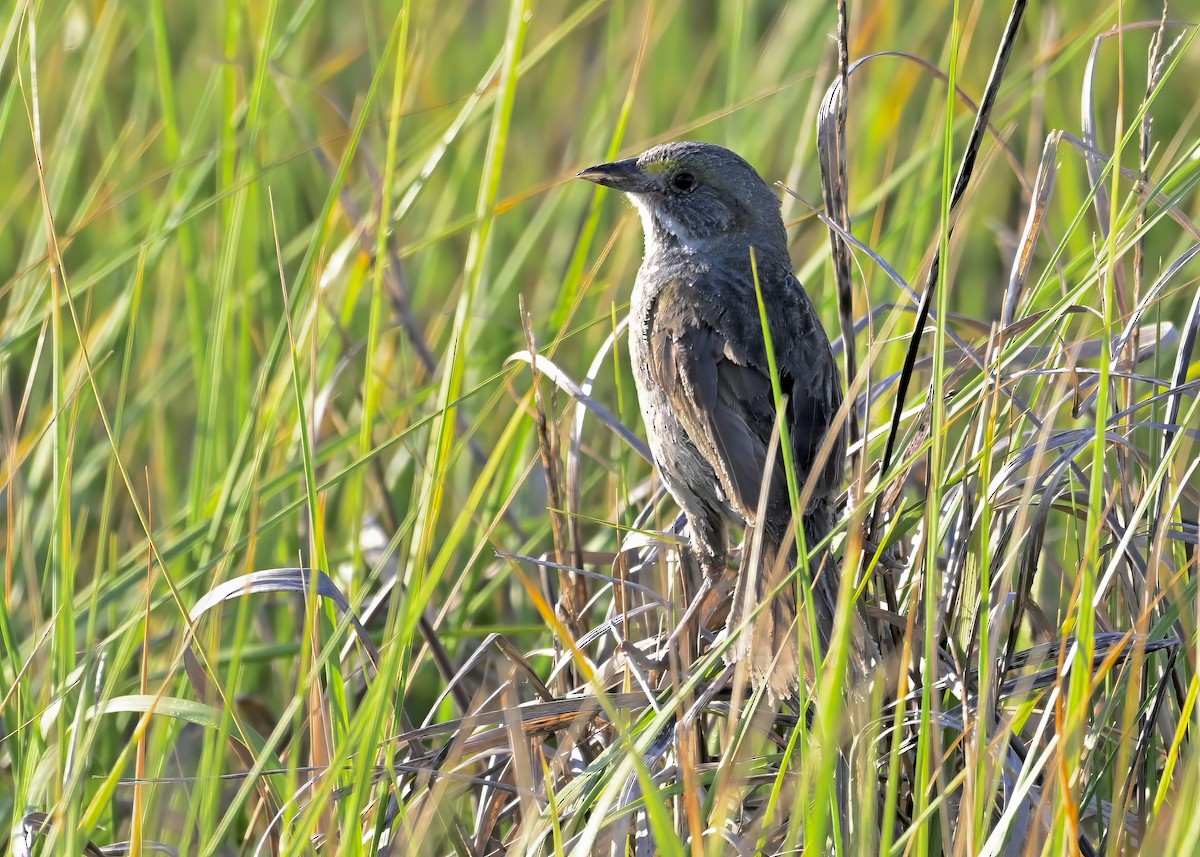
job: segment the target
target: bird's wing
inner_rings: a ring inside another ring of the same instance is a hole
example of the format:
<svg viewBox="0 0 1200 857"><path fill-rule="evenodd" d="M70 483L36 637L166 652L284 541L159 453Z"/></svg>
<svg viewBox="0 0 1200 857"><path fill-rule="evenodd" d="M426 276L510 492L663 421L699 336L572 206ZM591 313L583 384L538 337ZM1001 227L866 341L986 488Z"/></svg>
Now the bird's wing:
<svg viewBox="0 0 1200 857"><path fill-rule="evenodd" d="M718 283L673 281L661 291L648 333L650 372L667 395L684 429L716 473L726 498L746 521L754 522L775 416L774 396L755 304L744 302L745 288L720 288ZM776 342L782 392L788 395L787 421L800 483L806 480L841 399L833 358L823 331L818 327L802 329L787 343ZM815 488L821 497L835 489L842 464L839 448L826 464ZM780 459L774 469L767 499L774 504L786 497L786 476ZM710 271L703 278L719 276Z"/></svg>

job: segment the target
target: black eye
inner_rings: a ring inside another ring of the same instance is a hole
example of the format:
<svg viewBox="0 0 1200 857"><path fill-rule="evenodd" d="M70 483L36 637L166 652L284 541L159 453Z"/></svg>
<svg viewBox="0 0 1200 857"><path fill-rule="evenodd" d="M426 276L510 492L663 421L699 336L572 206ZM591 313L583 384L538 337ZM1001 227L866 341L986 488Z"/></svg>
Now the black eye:
<svg viewBox="0 0 1200 857"><path fill-rule="evenodd" d="M690 192L695 188L696 184L695 176L689 172L683 171L676 174L672 179L671 183L676 190L682 192Z"/></svg>

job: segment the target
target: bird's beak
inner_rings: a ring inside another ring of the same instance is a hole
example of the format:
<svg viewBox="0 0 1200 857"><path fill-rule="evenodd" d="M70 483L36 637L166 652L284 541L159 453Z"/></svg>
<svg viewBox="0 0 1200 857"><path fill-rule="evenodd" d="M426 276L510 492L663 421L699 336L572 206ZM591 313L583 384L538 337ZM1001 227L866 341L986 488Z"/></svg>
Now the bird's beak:
<svg viewBox="0 0 1200 857"><path fill-rule="evenodd" d="M631 158L624 160L593 166L579 172L576 177L627 193L643 193L650 189L649 177L638 165L637 159Z"/></svg>

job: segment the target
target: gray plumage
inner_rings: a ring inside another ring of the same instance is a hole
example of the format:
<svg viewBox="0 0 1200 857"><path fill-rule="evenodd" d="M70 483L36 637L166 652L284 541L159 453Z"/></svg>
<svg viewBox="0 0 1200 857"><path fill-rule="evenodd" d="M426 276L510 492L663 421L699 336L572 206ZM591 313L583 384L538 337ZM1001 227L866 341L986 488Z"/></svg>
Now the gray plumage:
<svg viewBox="0 0 1200 857"><path fill-rule="evenodd" d="M783 697L794 691L799 675L795 593L788 586L752 619L748 618L794 564L795 552L779 556L792 519L782 455L777 456L765 494L765 515L758 512L776 411L751 262L752 246L786 406L785 417L800 485L813 479L811 499L802 520L809 546L823 539L837 519L834 504L844 463L844 435L839 430L824 466L816 473L818 452L842 402L839 376L828 338L806 293L792 271L778 196L742 157L715 145L686 142L657 146L637 158L591 168L579 176L627 193L641 215L647 248L631 300L630 349L639 401L656 464L666 486L688 518L692 546L702 570L714 580L726 570L726 523L744 523L747 534L727 627L731 633L750 623L731 649L730 659L747 659L752 681ZM823 646L827 644L836 596L836 570L828 563L816 605ZM760 563L750 568L754 539L761 539Z"/></svg>

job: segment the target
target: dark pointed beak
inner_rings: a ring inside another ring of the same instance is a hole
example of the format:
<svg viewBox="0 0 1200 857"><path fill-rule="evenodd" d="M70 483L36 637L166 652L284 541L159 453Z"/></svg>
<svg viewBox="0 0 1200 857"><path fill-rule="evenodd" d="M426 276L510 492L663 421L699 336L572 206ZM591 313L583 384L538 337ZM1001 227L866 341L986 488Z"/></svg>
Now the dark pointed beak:
<svg viewBox="0 0 1200 857"><path fill-rule="evenodd" d="M576 177L627 193L639 193L648 191L651 187L648 177L638 164L637 159L632 158L593 166L579 172Z"/></svg>

